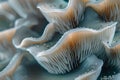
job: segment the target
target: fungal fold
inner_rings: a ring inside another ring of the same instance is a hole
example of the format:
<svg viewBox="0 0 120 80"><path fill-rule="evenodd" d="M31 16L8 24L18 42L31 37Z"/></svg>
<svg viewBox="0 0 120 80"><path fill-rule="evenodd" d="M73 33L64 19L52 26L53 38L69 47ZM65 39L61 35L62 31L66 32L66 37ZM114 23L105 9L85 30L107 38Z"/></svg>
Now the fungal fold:
<svg viewBox="0 0 120 80"><path fill-rule="evenodd" d="M104 52L103 44L102 44L104 41L110 43L111 45L111 39L112 41L115 31L116 23L115 23L110 26L107 27L100 30L96 30L85 28L81 29L79 28L73 29L65 33L64 34L61 38L54 46L49 49L38 53L35 57L39 64L43 66L48 72L55 74L63 74L67 72L69 72L79 66L81 62L82 62L88 57L93 54L97 56L103 55L102 54L102 52Z"/></svg>
<svg viewBox="0 0 120 80"><path fill-rule="evenodd" d="M45 1L41 3L39 3L38 7L43 14L50 23L46 26L45 31L44 31L42 36L39 38L27 38L22 41L19 47L24 48L24 47L28 47L35 44L41 44L48 41L53 37L55 32L57 32L62 33L62 34L71 29L75 28L79 26L80 22L82 19L85 8L85 3L88 1L76 0L69 0L69 2L67 6L67 7L61 9L61 6L63 3L66 4L64 1L58 0L57 1L53 1L49 3L48 2L50 1ZM57 5L56 5L55 3L57 3ZM53 7L50 6L53 5ZM55 7L57 6L57 8ZM49 34L50 33L52 34Z"/></svg>
<svg viewBox="0 0 120 80"><path fill-rule="evenodd" d="M0 16L3 16L7 18L8 20L13 21L17 18L18 18L18 14L12 9L8 3L9 2L3 2L1 3L0 4Z"/></svg>
<svg viewBox="0 0 120 80"><path fill-rule="evenodd" d="M101 0L99 3L95 3L98 1L94 2L90 1L87 5L87 6L92 8L103 18L107 21L120 21L120 9L119 11L120 7L119 3L120 5L120 0L113 0L115 1L111 0ZM95 0L93 0L93 1L94 1Z"/></svg>
<svg viewBox="0 0 120 80"><path fill-rule="evenodd" d="M81 72L85 72L84 73L80 75L76 78L74 79L77 80L97 80L98 76L99 76L102 69L103 63L103 61L99 59L94 55L93 55L89 57L81 64L84 66L81 66ZM86 73L86 71L87 71L87 72Z"/></svg>
<svg viewBox="0 0 120 80"><path fill-rule="evenodd" d="M118 69L120 69L120 44L115 45L117 46L112 47L106 43L104 43L104 45L106 52L107 57L105 61L106 63L106 65L114 67Z"/></svg>

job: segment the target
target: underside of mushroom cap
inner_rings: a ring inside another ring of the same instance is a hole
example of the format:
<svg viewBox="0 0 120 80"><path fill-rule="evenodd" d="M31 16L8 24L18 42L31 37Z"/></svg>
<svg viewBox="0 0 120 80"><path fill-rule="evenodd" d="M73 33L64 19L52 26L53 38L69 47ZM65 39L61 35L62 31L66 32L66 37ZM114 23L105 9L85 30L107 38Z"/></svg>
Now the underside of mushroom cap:
<svg viewBox="0 0 120 80"><path fill-rule="evenodd" d="M104 66L108 66L113 67L119 69L120 69L120 44L117 45L113 47L110 46L106 43L104 43L105 51L106 49L106 54L107 58L105 60L106 65Z"/></svg>
<svg viewBox="0 0 120 80"><path fill-rule="evenodd" d="M87 6L92 8L93 9L106 21L119 21L120 23L120 10L119 10L120 8L119 3L120 5L120 0L113 0L115 1L111 0L99 0L95 1L97 0L91 0L93 1L89 0L88 4L87 5Z"/></svg>
<svg viewBox="0 0 120 80"><path fill-rule="evenodd" d="M15 24L15 28L17 29L16 33L13 39L13 43L16 48L26 48L20 44L28 45L30 44L24 43L24 39L25 40L29 38L32 39L36 38L42 34L43 30L48 23L45 19L46 18L42 18L38 19L36 17L32 16L28 16L27 18L23 18L16 20ZM28 40L27 42L29 42ZM28 47L30 47L29 45Z"/></svg>
<svg viewBox="0 0 120 80"><path fill-rule="evenodd" d="M19 17L17 13L11 8L7 1L5 2L0 3L0 16L3 16L7 18L8 20L13 21Z"/></svg>
<svg viewBox="0 0 120 80"><path fill-rule="evenodd" d="M99 76L102 69L102 66L103 66L103 61L99 59L97 59L97 57L93 55L87 58L87 59L82 63L81 70L82 72L84 72L84 73L78 76L77 78L75 78L75 80L97 80L98 76ZM83 69L83 70L82 69ZM88 70L88 71L87 70ZM85 72L84 71L85 71ZM87 71L87 72L86 72Z"/></svg>
<svg viewBox="0 0 120 80"><path fill-rule="evenodd" d="M8 0L8 2L13 9L18 13L16 14L20 14L18 15L24 18L25 18L29 15L34 15L41 18L42 16L43 18L43 16L40 11L36 8L37 4L41 2L43 0Z"/></svg>
<svg viewBox="0 0 120 80"><path fill-rule="evenodd" d="M85 4L80 0L69 0L67 7L61 9L61 7L57 8L52 8L50 5L54 4L54 1L53 3L49 3L45 2L42 4L40 4L36 7L38 7L49 22L53 22L57 24L59 26L55 28L57 29L57 31L61 33L63 33L70 29L75 28L79 26L81 19L82 21L84 11L85 9ZM62 4L60 3L64 3L61 1L58 3L57 4L58 6Z"/></svg>
<svg viewBox="0 0 120 80"><path fill-rule="evenodd" d="M54 46L49 49L38 53L35 57L39 64L43 66L48 72L55 74L63 74L67 72L69 72L79 66L81 62L87 58L89 56L95 54L97 56L103 55L102 54L103 51L104 53L104 48L102 42L104 41L111 42L111 38L113 38L113 34L115 33L115 27L116 25L112 26L108 26L107 28L103 28L103 29L96 31L98 30L88 29L87 28L79 29L79 28L71 30L65 33L61 38ZM93 44L94 42L94 46Z"/></svg>
<svg viewBox="0 0 120 80"><path fill-rule="evenodd" d="M14 28L6 30L0 32L0 69L3 69L9 62L14 54L15 52L16 54L16 50L12 43L12 39L16 31L16 29ZM4 36L3 37L3 35L4 35ZM6 49L7 49L7 50L6 51Z"/></svg>

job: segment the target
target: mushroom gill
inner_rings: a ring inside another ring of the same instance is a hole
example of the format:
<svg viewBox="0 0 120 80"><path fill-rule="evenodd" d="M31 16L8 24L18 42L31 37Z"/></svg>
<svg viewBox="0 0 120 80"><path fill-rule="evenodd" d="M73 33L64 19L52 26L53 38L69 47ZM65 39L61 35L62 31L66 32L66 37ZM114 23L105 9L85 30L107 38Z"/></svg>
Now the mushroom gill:
<svg viewBox="0 0 120 80"><path fill-rule="evenodd" d="M90 7L97 12L100 17L104 19L103 20L107 21L108 22L112 21L116 21L120 22L120 0L99 0L93 1L95 0L91 1L93 0L89 0L88 5L87 3L87 7ZM120 24L119 22L117 28L116 26L117 29L115 30L119 31L120 29Z"/></svg>
<svg viewBox="0 0 120 80"><path fill-rule="evenodd" d="M21 52L17 53L13 56L13 57L11 61L9 63L0 73L0 80L9 80L10 79L11 80L14 73L20 64L23 58L25 53Z"/></svg>
<svg viewBox="0 0 120 80"><path fill-rule="evenodd" d="M17 18L18 18L18 14L11 8L7 1L5 2L0 3L0 16L3 16L7 18L8 20L13 21Z"/></svg>
<svg viewBox="0 0 120 80"><path fill-rule="evenodd" d="M63 1L57 0L57 4L59 7L60 8L53 7L52 9L51 5L53 5L54 7L55 3L55 2L50 3L46 2L42 3L38 3L40 4L37 6L46 18L48 21L48 22L57 24L58 26L56 27L57 31L59 31L61 33L67 32L66 31L71 29L74 28L78 27L80 23L80 21L83 16L83 15L85 8L85 2L84 4L82 0L69 0L67 7L64 8L64 5L62 5Z"/></svg>
<svg viewBox="0 0 120 80"><path fill-rule="evenodd" d="M24 18L25 18L29 15L33 15L40 18L43 17L43 16L40 11L36 8L37 4L41 2L43 0L8 0L8 2L11 7L11 8L15 10L17 14L20 14L18 15Z"/></svg>
<svg viewBox="0 0 120 80"><path fill-rule="evenodd" d="M77 77L77 78L75 78L75 80L97 80L98 79L98 77L100 74L103 65L103 61L97 58L96 56L93 55L87 58L82 64L82 66L81 66L81 72L85 72ZM84 68L82 69L82 68ZM83 70L83 69L85 69ZM85 71L84 70L85 70ZM87 70L88 70L88 71ZM87 72L86 72L87 71Z"/></svg>
<svg viewBox="0 0 120 80"><path fill-rule="evenodd" d="M61 38L54 46L47 50L40 52L35 56L34 56L35 58L41 66L45 68L48 72L55 74L63 74L67 72L69 72L79 66L79 64L85 60L88 57L93 54L97 56L101 55L102 52L104 52L104 50L102 42L104 41L109 43L110 45L113 38L115 31L116 23L112 24L112 25L97 31L98 30L88 29L87 28L79 29L80 28L73 29L65 33L64 34Z"/></svg>
<svg viewBox="0 0 120 80"><path fill-rule="evenodd" d="M14 45L12 44L12 39L14 36L16 32L16 28L12 28L12 29L4 30L4 31L0 32L0 48L1 48L1 51L5 52L2 49L4 49L5 48L8 49L7 51L10 53L13 53L13 51L15 51L15 48ZM11 50L9 50L9 47ZM4 35L4 36L3 36ZM3 47L3 48L2 47ZM9 50L9 51L8 50Z"/></svg>
<svg viewBox="0 0 120 80"><path fill-rule="evenodd" d="M55 34L55 29L54 28L55 24L53 23L51 23L47 25L47 29L46 27L43 34L40 38L33 38L31 37L25 38L21 41L20 45L16 46L18 48L24 48L29 47L36 44L41 44L48 41L50 39L52 39L54 32ZM48 26L49 26L49 27L48 28Z"/></svg>
<svg viewBox="0 0 120 80"><path fill-rule="evenodd" d="M118 44L115 46L114 47L110 47L107 43L104 43L104 46L106 51L107 59L105 61L106 65L109 66L110 66L120 69L120 44Z"/></svg>
<svg viewBox="0 0 120 80"><path fill-rule="evenodd" d="M17 29L13 28L11 29L10 29L3 31L0 32L0 69L1 69L6 66L14 54L15 52L16 54L16 50L13 44L12 43L12 39L16 31L16 30ZM7 50L6 51L6 49L7 49Z"/></svg>
<svg viewBox="0 0 120 80"><path fill-rule="evenodd" d="M85 0L86 1L82 0L69 0L69 2L67 6L67 7L64 8L64 6L61 10L61 5L65 6L63 4L63 3L66 4L63 1L59 0L55 1L50 2L52 3L47 3L50 1L45 1L41 3L39 3L38 7L43 14L50 23L46 26L45 31L44 31L42 36L38 38L27 38L22 41L19 47L28 47L35 44L41 44L48 41L49 40L53 37L55 32L57 32L62 33L62 34L71 29L75 28L79 26L81 19L82 21L84 11L85 9L85 4L88 2ZM57 1L57 5L55 4ZM55 7L57 6L58 8ZM54 7L51 7L52 6ZM50 33L52 34L49 34Z"/></svg>
<svg viewBox="0 0 120 80"><path fill-rule="evenodd" d="M16 21L14 20L18 19L22 21L23 19L23 23L26 19L27 20L26 18L33 16L32 17L34 16L34 18L39 19L44 19L44 17L40 10L36 7L38 3L42 2L42 0L7 0L9 1L3 2L0 4L0 17L1 15L4 16L11 21ZM41 20L37 20L40 22L41 22Z"/></svg>
<svg viewBox="0 0 120 80"><path fill-rule="evenodd" d="M41 28L44 28L47 24L48 23L45 19L39 19L39 20L34 17L34 16L30 16L26 18L22 18L17 20L16 19L15 26L17 29L17 30L14 36L12 41L15 47L18 48L19 48L20 43L21 45L22 39L23 41L25 37L25 39L28 37L32 37L30 36L37 37L38 37L42 31L43 29ZM27 44L29 42L28 40ZM38 21L40 20L41 22Z"/></svg>

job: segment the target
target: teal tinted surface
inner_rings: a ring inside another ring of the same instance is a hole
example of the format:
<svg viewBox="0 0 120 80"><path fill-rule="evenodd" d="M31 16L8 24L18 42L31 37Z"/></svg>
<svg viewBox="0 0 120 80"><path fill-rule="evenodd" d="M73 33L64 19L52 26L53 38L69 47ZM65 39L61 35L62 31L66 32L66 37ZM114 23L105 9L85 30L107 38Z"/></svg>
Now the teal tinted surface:
<svg viewBox="0 0 120 80"><path fill-rule="evenodd" d="M14 75L14 79L12 80L72 80L79 75L80 68L77 69L65 75L54 75L50 74L45 70L34 60L34 63L31 63L31 65L22 64L17 70ZM84 25L91 27L93 27L97 29L101 27L101 26L96 25L100 23L100 21L96 20L97 19L92 16L93 17L89 19L91 20L90 22L88 18L86 21L86 22L81 23L81 25L86 26ZM104 68L101 74L102 77L104 78L106 76L114 76L115 73L116 75L116 71L120 72L119 71L112 68ZM12 25L14 25L8 22L10 21L5 21L3 17L0 17L1 21L0 19L0 31L13 27ZM120 36L119 36L120 34L118 33L116 33L116 35L114 39L114 41L116 41L120 40ZM89 17L90 16L95 14L89 13ZM5 1L3 0L2 0L0 1ZM97 80L102 80L100 79L99 79ZM67 1L69 0L65 0ZM87 15L86 17L88 17ZM94 23L94 27L93 25ZM102 25L104 25L103 23ZM102 79L104 80L106 79ZM107 80L109 80L108 78ZM87 22L87 25L86 23Z"/></svg>

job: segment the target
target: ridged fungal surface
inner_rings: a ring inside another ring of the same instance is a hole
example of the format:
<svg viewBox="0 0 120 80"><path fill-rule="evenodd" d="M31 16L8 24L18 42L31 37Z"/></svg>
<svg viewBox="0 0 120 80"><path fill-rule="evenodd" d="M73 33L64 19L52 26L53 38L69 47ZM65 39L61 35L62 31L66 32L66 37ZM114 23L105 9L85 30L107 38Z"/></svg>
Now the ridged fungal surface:
<svg viewBox="0 0 120 80"><path fill-rule="evenodd" d="M98 0L100 1L98 3L94 3L98 1L95 1L91 2L93 1L91 0L90 3L89 2L87 6L90 7L92 7L101 17L107 21L120 21L119 16L120 18L120 13L119 8L120 10L120 6L119 3L120 5L120 0L100 0L102 1Z"/></svg>
<svg viewBox="0 0 120 80"><path fill-rule="evenodd" d="M115 21L120 22L120 0L89 0L88 5L87 3L87 7L90 7L97 12L100 17L104 20L108 22L113 21ZM118 22L117 31L120 30L120 25Z"/></svg>
<svg viewBox="0 0 120 80"><path fill-rule="evenodd" d="M104 51L102 42L106 42L111 43L111 41L113 37L114 36L116 23L112 25L100 30L96 31L97 30L87 29L81 29L77 28L69 31L64 34L61 38L54 46L49 49L45 51L40 52L36 57L37 61L49 72L54 74L54 73L58 74L58 73L62 74L68 72L72 70L78 66L79 66L81 62L82 62L88 57L91 55L95 54L97 56L101 55L102 51L102 50ZM93 44L94 42L94 46ZM100 50L101 52L99 52Z"/></svg>
<svg viewBox="0 0 120 80"><path fill-rule="evenodd" d="M51 22L55 23L57 26L55 27L57 32L58 31L61 33L67 32L66 31L71 29L74 28L78 27L80 23L80 21L83 17L83 15L85 8L85 3L81 0L69 0L69 1L66 7L64 8L65 7L61 8L63 7L55 8L53 8L49 5L53 5L54 7L54 3L48 3L44 2L46 3L41 3L37 6L41 11L48 21ZM59 2L58 6L59 5L61 5L61 7L63 2Z"/></svg>
<svg viewBox="0 0 120 80"><path fill-rule="evenodd" d="M89 69L89 71L88 72L85 72L85 74L79 75L77 78L75 78L75 80L96 80L98 77L100 75L101 69L103 64L103 61L102 60L97 59L97 57L93 55L87 58L87 59L84 61L84 63L82 63L82 68L81 68L81 72L84 71L84 69L86 69L86 70ZM89 66L89 68L86 67ZM83 69L83 68L85 68ZM87 64L86 63L87 63ZM91 64L92 63L92 64ZM86 64L86 65L85 65Z"/></svg>
<svg viewBox="0 0 120 80"><path fill-rule="evenodd" d="M18 79L25 80L64 80L119 80L120 70L120 46L119 42L120 38L118 34L120 34L119 28L120 20L120 0L67 0L69 1L63 0L9 0L0 3L0 27L7 30L0 30L0 80L13 80L11 79L18 80ZM20 77L16 79L16 75L19 71L23 71L24 75L30 77L28 78ZM6 27L1 25L3 19L11 23ZM35 68L35 72L33 71L29 73L29 69L31 69ZM37 68L34 63L38 64ZM31 68L29 64L33 64ZM24 68L22 67L27 67L23 70L20 70ZM111 21L111 24L107 23ZM106 74L107 71L110 74ZM100 19L100 17L103 18L104 19ZM25 69L27 72L25 73Z"/></svg>
<svg viewBox="0 0 120 80"><path fill-rule="evenodd" d="M38 4L37 9L38 7L48 21L49 23L46 27L44 32L42 36L38 38L27 38L23 40L19 46L20 47L26 47L36 44L41 44L50 40L51 40L51 39L54 35L55 31L56 32L62 33L62 34L71 29L75 28L79 26L80 22L84 16L84 14L83 14L85 10L85 8L87 1L79 0L69 0L68 4L67 5L68 6L65 6L66 4L65 1L61 0L57 0L53 2L54 1L49 2L45 0L45 1L42 2ZM60 3L56 5L56 2ZM50 33L52 34L49 34Z"/></svg>
<svg viewBox="0 0 120 80"><path fill-rule="evenodd" d="M18 16L16 12L15 13L14 9L12 9L8 3L9 2L2 2L4 3L0 3L0 15L4 15L7 19L11 20L15 20Z"/></svg>
<svg viewBox="0 0 120 80"><path fill-rule="evenodd" d="M12 39L16 31L16 29L12 28L14 29L11 29L3 31L0 32L0 69L1 69L7 65L12 57L16 52L16 49L12 43Z"/></svg>
<svg viewBox="0 0 120 80"><path fill-rule="evenodd" d="M109 65L113 66L114 67L120 68L120 62L119 64L120 56L120 44L117 45L113 47L110 46L106 43L104 43L105 48L107 55L106 63Z"/></svg>

